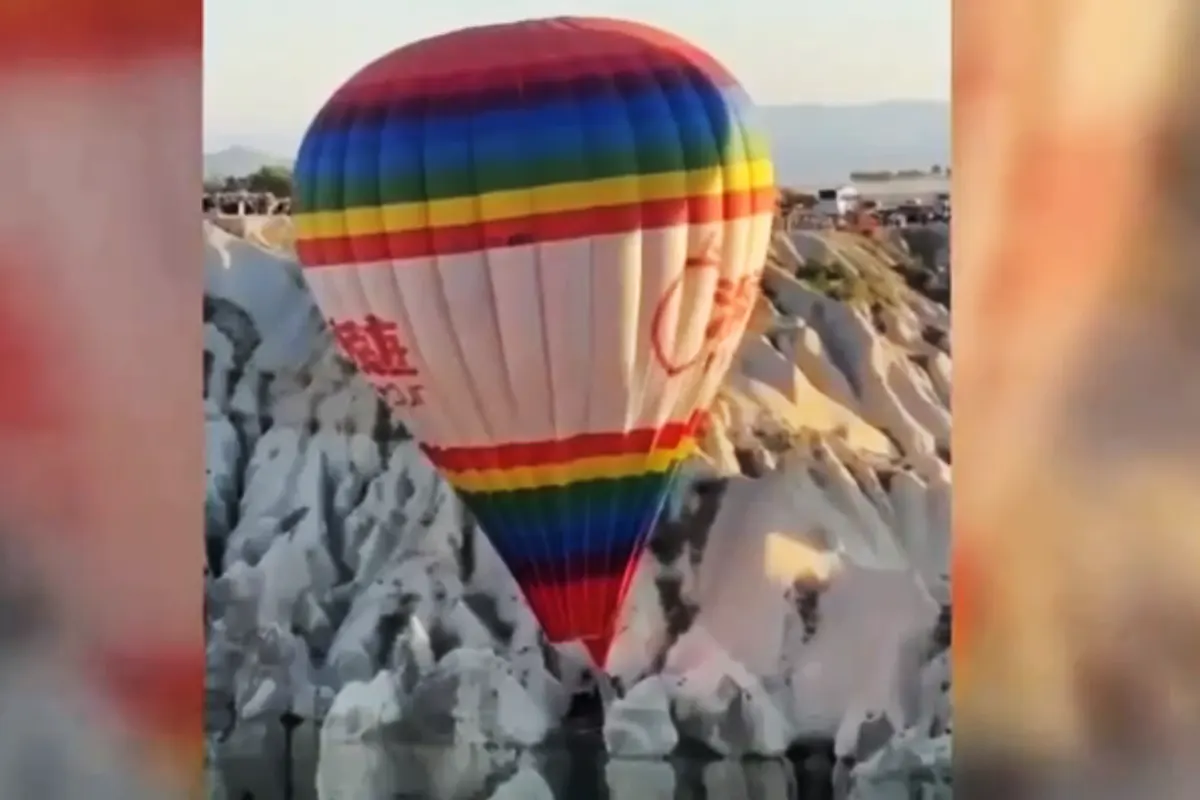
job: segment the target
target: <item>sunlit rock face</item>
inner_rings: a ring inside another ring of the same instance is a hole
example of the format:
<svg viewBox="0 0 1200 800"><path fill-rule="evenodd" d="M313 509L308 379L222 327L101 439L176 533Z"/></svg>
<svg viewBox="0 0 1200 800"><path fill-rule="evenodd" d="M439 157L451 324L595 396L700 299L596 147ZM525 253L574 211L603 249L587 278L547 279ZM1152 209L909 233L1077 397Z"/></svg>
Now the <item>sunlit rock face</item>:
<svg viewBox="0 0 1200 800"><path fill-rule="evenodd" d="M640 563L599 690L607 713L580 724L580 692L598 691L579 647L549 647L513 579L478 526L361 378L337 356L293 259L205 224L205 423L208 446L206 510L209 727L228 796L279 797L282 772L292 772L296 797L578 797L557 750L586 746L611 752L595 769L613 797L670 797L692 785L754 798L794 797L799 761L831 780L837 758L848 782L874 780L900 764L943 765L950 734L948 645L951 363L948 309L911 289L909 273L923 269L900 245L834 232L777 233L763 278L764 292L702 444ZM829 756L806 756L798 749L818 741L833 749ZM698 754L695 769L662 759L683 752ZM706 767L707 759L767 758Z"/></svg>

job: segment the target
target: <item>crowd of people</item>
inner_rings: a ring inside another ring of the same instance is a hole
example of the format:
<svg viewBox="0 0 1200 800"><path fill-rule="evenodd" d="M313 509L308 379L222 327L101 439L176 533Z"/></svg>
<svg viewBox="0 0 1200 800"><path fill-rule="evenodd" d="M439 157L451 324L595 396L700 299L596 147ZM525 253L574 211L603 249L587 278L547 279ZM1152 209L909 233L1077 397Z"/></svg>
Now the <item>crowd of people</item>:
<svg viewBox="0 0 1200 800"><path fill-rule="evenodd" d="M225 215L287 215L291 213L291 198L279 198L268 192L231 191L233 192L205 192L203 196L202 209L205 214L219 213Z"/></svg>
<svg viewBox="0 0 1200 800"><path fill-rule="evenodd" d="M916 202L908 202L892 206L881 206L870 200L855 206L835 211L816 208L796 207L785 212L784 217L789 228L810 229L831 228L845 230L853 230L866 233L879 228L900 228L929 225L936 223L949 224L951 220L951 210L948 202L930 205Z"/></svg>

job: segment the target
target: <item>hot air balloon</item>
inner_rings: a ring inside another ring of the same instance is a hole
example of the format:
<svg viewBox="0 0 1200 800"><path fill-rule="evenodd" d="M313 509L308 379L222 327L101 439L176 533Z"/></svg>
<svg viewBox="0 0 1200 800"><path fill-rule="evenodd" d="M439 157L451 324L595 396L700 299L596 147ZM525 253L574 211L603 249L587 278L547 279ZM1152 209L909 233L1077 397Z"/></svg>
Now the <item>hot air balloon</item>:
<svg viewBox="0 0 1200 800"><path fill-rule="evenodd" d="M751 104L733 77L711 57L676 36L637 23L593 18L556 18L465 29L403 46L366 66L333 94L305 135L295 166L297 253L309 285L341 351L376 388L462 498L519 583L551 642L580 640L601 668L639 555L730 363L756 298L775 208L773 173L764 139L750 124Z"/></svg>

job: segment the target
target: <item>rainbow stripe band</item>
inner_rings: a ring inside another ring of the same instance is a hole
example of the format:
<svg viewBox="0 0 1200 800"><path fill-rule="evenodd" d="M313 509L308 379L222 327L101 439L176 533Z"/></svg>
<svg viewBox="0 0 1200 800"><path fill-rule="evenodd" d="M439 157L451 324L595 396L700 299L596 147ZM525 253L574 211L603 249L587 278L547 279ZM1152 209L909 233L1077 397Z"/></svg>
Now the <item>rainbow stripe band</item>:
<svg viewBox="0 0 1200 800"><path fill-rule="evenodd" d="M452 483L472 481L474 476L487 475L494 471L508 477L486 487L494 489L512 489L535 488L553 484L616 477L645 468L646 460L659 453L674 451L688 446L689 439L704 417L697 412L685 421L669 423L657 429L647 428L625 432L587 433L552 441L503 444L489 447L451 448L423 445L422 450ZM637 459L636 463L614 469L608 465L607 459ZM486 488L478 485L466 485L467 490Z"/></svg>
<svg viewBox="0 0 1200 800"><path fill-rule="evenodd" d="M665 471L620 479L600 480L538 490L462 495L496 550L513 575L550 641L559 642L582 636L595 638L597 645L606 647L616 621L615 617L643 545L652 530L676 475L678 461ZM603 663L604 653L593 652L596 663Z"/></svg>
<svg viewBox="0 0 1200 800"><path fill-rule="evenodd" d="M304 206L313 211L445 199L559 183L644 174L670 173L723 166L732 160L748 162L768 160L767 142L758 134L744 131L736 120L729 118L721 142L709 127L680 125L674 109L688 108L687 95L699 97L694 113L729 115L726 104L743 104L737 92L722 93L710 87L713 97L694 87L637 89L633 97L607 93L591 98L551 99L546 105L491 111L478 116L411 117L396 109L380 112L370 108L360 116L329 121L331 128L315 127L305 147L324 154L344 154L337 183L316 183Z"/></svg>
<svg viewBox="0 0 1200 800"><path fill-rule="evenodd" d="M685 422L625 433L587 434L556 441L502 445L485 448L442 448L423 446L424 452L458 491L523 590L530 605L551 641L563 641L585 634L584 641L598 664L603 662L615 622L613 614L619 605L641 548L653 528L681 464L696 447L695 435L705 416L698 412Z"/></svg>
<svg viewBox="0 0 1200 800"><path fill-rule="evenodd" d="M639 26L609 21L550 20L535 25L491 27L433 39L396 51L364 69L328 102L307 133L297 161L296 244L301 261L310 267L439 256L535 242L557 241L672 225L714 222L768 213L774 206L773 176L765 141L746 124L751 105L734 80L720 65L674 37Z"/></svg>
<svg viewBox="0 0 1200 800"><path fill-rule="evenodd" d="M587 434L556 441L505 445L487 448L423 448L435 465L454 484L517 581L551 641L562 641L583 635L597 662L602 663L619 605L639 551L655 523L682 462L692 453L704 415L698 412L685 422L625 433Z"/></svg>
<svg viewBox="0 0 1200 800"><path fill-rule="evenodd" d="M477 220L458 225L388 228L383 209L377 212L375 232L322 236L311 233L320 222L297 223L312 226L305 235L299 226L296 247L298 255L307 268L459 254L521 244L568 240L640 229L689 224L695 225L767 213L775 206L775 189L770 188L701 196L680 194L667 199L628 202L607 207L529 214L505 219Z"/></svg>
<svg viewBox="0 0 1200 800"><path fill-rule="evenodd" d="M668 471L629 478L590 482L536 492L463 493L463 497L516 578L522 583L560 583L582 577L604 576L621 571L644 539L657 515L659 501L670 486L679 462L675 462Z"/></svg>
<svg viewBox="0 0 1200 800"><path fill-rule="evenodd" d="M515 576L524 583L560 583L582 577L605 577L623 569L652 526L679 465L695 450L695 432L704 416L696 413L688 421L625 433L585 434L557 441L504 445L485 448L422 448L433 463L462 496Z"/></svg>

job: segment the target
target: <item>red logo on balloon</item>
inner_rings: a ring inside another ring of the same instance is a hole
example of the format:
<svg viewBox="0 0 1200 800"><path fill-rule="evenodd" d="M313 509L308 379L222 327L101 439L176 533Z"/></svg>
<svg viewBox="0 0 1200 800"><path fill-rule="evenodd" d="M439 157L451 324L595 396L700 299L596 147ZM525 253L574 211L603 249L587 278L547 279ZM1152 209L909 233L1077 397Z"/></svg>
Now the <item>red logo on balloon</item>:
<svg viewBox="0 0 1200 800"><path fill-rule="evenodd" d="M369 313L361 322L356 320L328 320L338 347L355 366L366 376L378 379L392 379L418 376L418 370L409 363L409 349L402 344L397 323L381 319ZM380 389L385 401L394 408L410 408L422 405L424 401L424 386L389 383Z"/></svg>
<svg viewBox="0 0 1200 800"><path fill-rule="evenodd" d="M712 368L719 348L742 330L754 307L759 287L759 276L757 272L745 275L736 280L719 277L713 295L711 317L705 328L701 343L694 353L673 359L667 352L664 343L671 332L666 329L668 307L681 302L684 282L698 270L720 270L720 256L715 237L710 235L702 244L699 253L686 258L683 271L670 283L656 307L651 324L651 343L654 356L669 377L674 377L704 361L702 371L707 372Z"/></svg>

